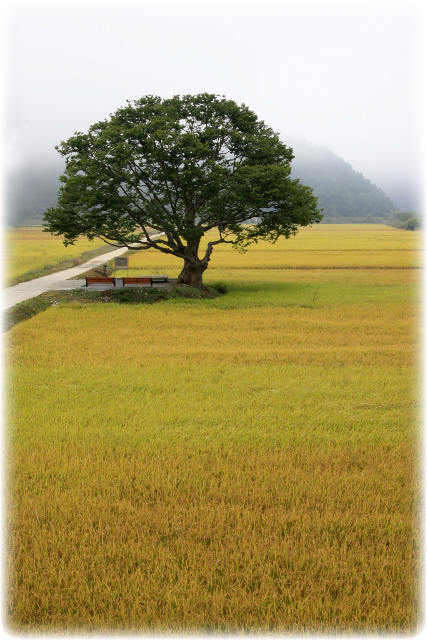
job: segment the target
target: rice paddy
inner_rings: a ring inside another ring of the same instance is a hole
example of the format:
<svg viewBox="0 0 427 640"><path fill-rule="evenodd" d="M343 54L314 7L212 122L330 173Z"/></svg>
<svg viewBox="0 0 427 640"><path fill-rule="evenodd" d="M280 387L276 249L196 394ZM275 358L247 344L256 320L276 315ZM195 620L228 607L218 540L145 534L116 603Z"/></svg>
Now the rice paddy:
<svg viewBox="0 0 427 640"><path fill-rule="evenodd" d="M205 281L227 283L228 293L212 300L174 299L151 305L59 304L9 330L7 340L8 376L7 496L6 621L11 631L248 632L413 632L420 626L420 343L420 234L381 227L323 225L272 246L260 243L241 256L228 247L214 253ZM151 251L131 255L133 271L175 275L181 266ZM305 264L300 252L311 254Z"/></svg>
<svg viewBox="0 0 427 640"><path fill-rule="evenodd" d="M50 235L44 232L41 227L19 227L5 230L3 239L4 253L4 276L6 281L14 283L20 280L25 280L41 276L50 271L54 271L62 263L79 257L83 253L102 248L108 250L113 249L100 240L89 241L85 238L79 238L75 245L64 246L62 237ZM74 266L67 263L67 267Z"/></svg>
<svg viewBox="0 0 427 640"><path fill-rule="evenodd" d="M229 271L263 270L271 276L266 280L277 277L283 279L282 269L336 269L421 268L423 263L422 242L421 232L406 233L390 227L379 225L319 225L315 227L302 228L296 235L286 239L282 238L273 244L262 242L251 246L243 255L227 244L215 246L205 278L207 282L219 277L224 278ZM157 251L141 251L133 254L129 259L130 275L148 268L157 273L167 273L175 278L181 269L180 260ZM201 252L208 240L217 238L212 231L202 242ZM249 279L253 280L254 274L250 273Z"/></svg>

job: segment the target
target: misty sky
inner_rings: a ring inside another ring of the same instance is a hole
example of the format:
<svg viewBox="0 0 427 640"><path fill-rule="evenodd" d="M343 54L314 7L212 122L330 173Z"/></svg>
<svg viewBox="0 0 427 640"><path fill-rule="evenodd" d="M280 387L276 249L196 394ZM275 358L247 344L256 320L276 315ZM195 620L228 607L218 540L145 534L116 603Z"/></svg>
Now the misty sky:
<svg viewBox="0 0 427 640"><path fill-rule="evenodd" d="M103 119L127 101L150 93L165 98L178 94L215 93L247 105L287 142L287 136L300 136L313 143L325 145L379 186L384 178L411 181L421 178L422 126L422 12L420 3L403 2L397 7L390 3L329 6L325 3L253 1L157 2L96 1L47 3L10 1L4 19L5 48L4 125L5 166L15 165L32 156L41 162L59 156L53 147L77 131L86 131L91 124Z"/></svg>

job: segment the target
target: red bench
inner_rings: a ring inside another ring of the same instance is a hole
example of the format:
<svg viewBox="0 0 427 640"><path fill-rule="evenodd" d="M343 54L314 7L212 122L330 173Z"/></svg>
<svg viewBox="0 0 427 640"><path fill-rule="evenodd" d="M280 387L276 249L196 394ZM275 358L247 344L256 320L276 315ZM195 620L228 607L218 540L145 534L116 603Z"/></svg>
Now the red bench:
<svg viewBox="0 0 427 640"><path fill-rule="evenodd" d="M115 285L114 278L112 277L95 277L89 276L91 277L86 277L86 286L88 286L91 284L110 284Z"/></svg>
<svg viewBox="0 0 427 640"><path fill-rule="evenodd" d="M127 284L149 284L152 286L151 278L149 277L124 277L123 280L123 287Z"/></svg>
<svg viewBox="0 0 427 640"><path fill-rule="evenodd" d="M127 285L144 284L148 284L152 287L154 283L168 282L168 276L140 276L136 277L123 277L123 288ZM86 278L86 287L93 284L108 284L117 287L116 278L112 277L101 277L91 276Z"/></svg>
<svg viewBox="0 0 427 640"><path fill-rule="evenodd" d="M153 287L153 283L168 282L168 276L140 276L136 277L123 277L123 288L128 284L149 284Z"/></svg>

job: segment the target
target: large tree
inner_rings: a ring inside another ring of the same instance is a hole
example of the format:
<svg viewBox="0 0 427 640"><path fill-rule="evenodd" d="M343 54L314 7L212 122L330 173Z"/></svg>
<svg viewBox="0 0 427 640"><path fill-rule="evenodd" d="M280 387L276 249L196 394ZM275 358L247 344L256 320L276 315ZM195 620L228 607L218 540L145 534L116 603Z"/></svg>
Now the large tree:
<svg viewBox="0 0 427 640"><path fill-rule="evenodd" d="M114 246L145 250L152 248L182 259L185 263L177 282L201 287L203 274L208 265L215 244L224 243L243 249L260 239L275 241L281 236L288 237L304 226L320 221L321 216L311 189L290 178L292 150L280 141L278 135L245 106L210 93L162 100L159 96L146 96L119 109L106 120L92 125L87 134L77 133L56 148L67 162L58 198L58 205L44 213L45 231L64 236L64 244L71 244L82 234L90 239L97 237ZM199 255L200 241L213 228L218 234L207 243L207 248ZM246 220L257 217L257 224L247 225ZM164 233L160 236L150 237L150 230Z"/></svg>

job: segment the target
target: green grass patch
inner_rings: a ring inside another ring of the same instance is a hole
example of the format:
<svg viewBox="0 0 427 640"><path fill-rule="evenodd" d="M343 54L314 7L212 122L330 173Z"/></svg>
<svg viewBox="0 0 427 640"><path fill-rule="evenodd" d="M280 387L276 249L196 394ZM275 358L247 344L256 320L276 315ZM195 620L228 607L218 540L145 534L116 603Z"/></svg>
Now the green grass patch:
<svg viewBox="0 0 427 640"><path fill-rule="evenodd" d="M4 312L3 323L3 330L8 331L14 326L52 307L60 305L71 305L75 308L102 303L125 304L152 304L167 300L185 300L212 299L221 294L212 286L200 290L184 285L180 285L165 289L152 288L136 289L122 289L101 291L85 289L75 289L67 291L58 290L45 292L38 296L18 304Z"/></svg>

